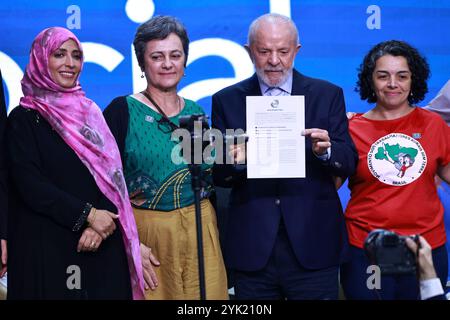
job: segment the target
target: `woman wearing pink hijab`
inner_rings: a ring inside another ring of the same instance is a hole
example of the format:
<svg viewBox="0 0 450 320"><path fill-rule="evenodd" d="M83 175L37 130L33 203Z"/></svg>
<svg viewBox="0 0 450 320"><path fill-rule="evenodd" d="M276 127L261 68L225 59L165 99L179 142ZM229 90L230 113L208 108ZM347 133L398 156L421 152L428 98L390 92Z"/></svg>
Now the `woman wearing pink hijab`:
<svg viewBox="0 0 450 320"><path fill-rule="evenodd" d="M141 251L135 222L129 202L118 148L98 106L86 97L78 81L83 63L83 54L80 42L69 30L58 27L44 29L34 40L30 54L30 59L22 83L23 97L20 101L20 105L11 112L8 122L8 151L11 179L11 201L8 231L8 299L142 299L145 286L142 267Z"/></svg>

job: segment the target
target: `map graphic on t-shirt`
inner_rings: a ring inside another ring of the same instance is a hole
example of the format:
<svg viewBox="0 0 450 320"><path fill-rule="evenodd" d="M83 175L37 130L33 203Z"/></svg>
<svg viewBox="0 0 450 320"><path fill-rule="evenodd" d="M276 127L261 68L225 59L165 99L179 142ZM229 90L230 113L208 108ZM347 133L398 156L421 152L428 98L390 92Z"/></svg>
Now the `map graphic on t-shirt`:
<svg viewBox="0 0 450 320"><path fill-rule="evenodd" d="M368 167L372 174L381 182L391 185L399 186L408 184L420 177L426 166L427 158L424 150L418 141L407 135L399 133L392 133L381 138L372 145L367 156Z"/></svg>
<svg viewBox="0 0 450 320"><path fill-rule="evenodd" d="M378 151L375 155L375 159L386 160L394 165L397 170L399 170L397 177L404 177L406 170L411 167L415 161L415 158L419 151L415 148L402 147L399 144L391 145L383 143L383 147L379 147Z"/></svg>

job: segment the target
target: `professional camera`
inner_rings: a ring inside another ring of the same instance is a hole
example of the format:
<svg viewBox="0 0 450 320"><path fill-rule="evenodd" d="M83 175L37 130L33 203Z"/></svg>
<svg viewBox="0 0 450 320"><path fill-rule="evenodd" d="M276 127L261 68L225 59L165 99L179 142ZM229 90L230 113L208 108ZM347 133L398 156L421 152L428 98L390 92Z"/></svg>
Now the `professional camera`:
<svg viewBox="0 0 450 320"><path fill-rule="evenodd" d="M379 266L382 274L392 275L401 274L408 274L416 272L416 255L406 246L406 239L409 238L413 239L417 243L419 243L418 236L401 236L391 231L380 229L370 232L364 243L364 248L371 264Z"/></svg>

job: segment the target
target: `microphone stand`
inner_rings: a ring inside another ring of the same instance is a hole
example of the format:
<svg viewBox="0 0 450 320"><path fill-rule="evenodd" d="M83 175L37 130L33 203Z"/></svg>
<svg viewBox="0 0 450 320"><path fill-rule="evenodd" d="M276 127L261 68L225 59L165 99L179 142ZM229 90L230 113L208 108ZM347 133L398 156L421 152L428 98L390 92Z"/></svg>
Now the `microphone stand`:
<svg viewBox="0 0 450 320"><path fill-rule="evenodd" d="M179 118L180 128L186 129L190 132L191 146L190 158L188 162L188 167L191 173L192 189L194 193L195 213L196 224L197 242L198 269L199 273L199 278L200 300L206 300L205 281L205 274L204 259L202 229L201 208L200 200L201 202L202 178L202 170L203 157L198 158L202 160L196 163L197 157L195 157L196 147L200 142L201 149L200 147L201 156L203 153L203 136L202 125L206 119L206 116L200 114L200 115L183 116ZM198 127L196 125L196 123L201 125ZM197 128L201 129L198 133Z"/></svg>
<svg viewBox="0 0 450 320"><path fill-rule="evenodd" d="M196 220L197 242L198 264L199 278L200 296L200 300L206 300L205 285L204 259L203 248L202 226L201 213L200 196L202 185L202 179L201 164L195 164L191 163L189 166L192 178L192 187L194 192L195 202L195 216Z"/></svg>

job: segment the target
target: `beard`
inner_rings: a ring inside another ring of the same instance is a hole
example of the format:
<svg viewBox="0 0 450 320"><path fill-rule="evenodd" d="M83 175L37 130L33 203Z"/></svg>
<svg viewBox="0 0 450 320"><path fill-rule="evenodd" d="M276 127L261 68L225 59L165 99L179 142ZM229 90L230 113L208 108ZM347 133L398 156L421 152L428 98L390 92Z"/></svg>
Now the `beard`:
<svg viewBox="0 0 450 320"><path fill-rule="evenodd" d="M277 80L276 81L272 80L265 74L264 69L260 68L256 68L256 73L259 79L267 85L267 86L272 87L279 87L286 82L288 78L292 75L292 68L291 68L287 70L283 70L283 73L281 77Z"/></svg>

